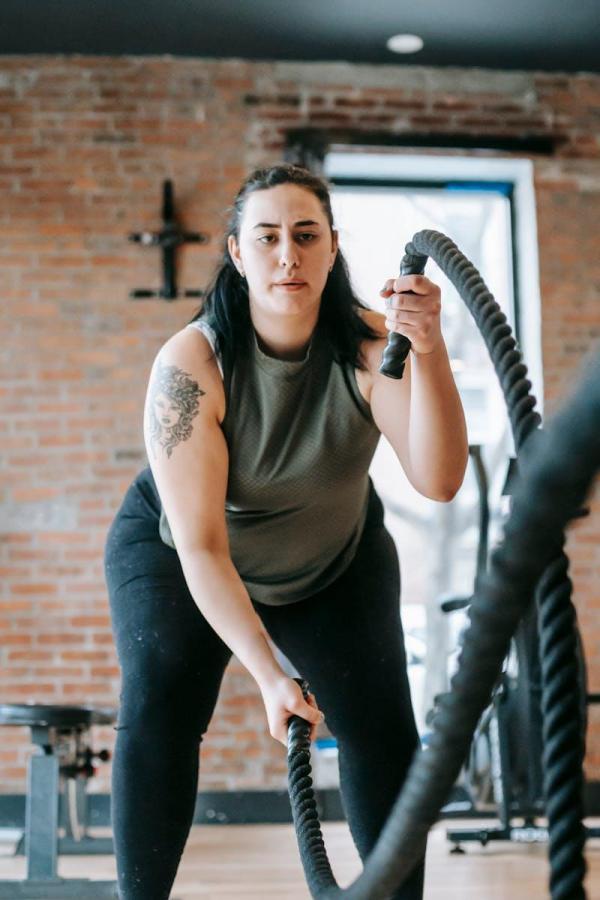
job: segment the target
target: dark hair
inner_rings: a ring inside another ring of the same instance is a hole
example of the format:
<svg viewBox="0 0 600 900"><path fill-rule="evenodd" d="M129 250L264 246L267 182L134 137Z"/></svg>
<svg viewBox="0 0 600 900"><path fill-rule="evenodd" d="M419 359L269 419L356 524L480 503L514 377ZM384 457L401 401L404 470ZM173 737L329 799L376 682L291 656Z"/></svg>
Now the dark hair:
<svg viewBox="0 0 600 900"><path fill-rule="evenodd" d="M246 199L250 193L288 183L300 186L312 192L320 202L332 230L334 226L329 191L326 183L306 169L292 164L280 164L267 168L257 169L246 178L234 200L226 230L221 259L202 305L191 321L204 317L209 318L217 336L216 350L222 355L224 368L230 371L237 353L246 345L251 327L247 284L232 261L227 245L229 236L234 235L239 242L240 224ZM328 277L323 292L319 315L319 320L327 334L336 360L364 370L366 366L360 352L360 344L363 339L375 339L378 335L359 315L358 308L368 309L353 292L346 260L338 248L333 268Z"/></svg>

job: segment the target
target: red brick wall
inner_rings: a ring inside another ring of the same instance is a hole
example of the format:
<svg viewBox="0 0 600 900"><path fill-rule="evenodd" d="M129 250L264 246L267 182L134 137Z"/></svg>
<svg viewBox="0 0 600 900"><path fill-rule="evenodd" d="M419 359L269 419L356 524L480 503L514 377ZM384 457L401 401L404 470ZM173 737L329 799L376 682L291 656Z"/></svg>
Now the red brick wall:
<svg viewBox="0 0 600 900"><path fill-rule="evenodd" d="M557 407L583 357L600 336L597 290L600 266L592 228L600 210L599 77L474 70L132 58L6 57L0 61L0 264L2 268L2 332L4 349L0 398L1 488L0 695L5 702L24 701L117 704L119 683L102 572L102 550L106 531L128 483L145 462L141 428L142 404L150 364L160 344L187 321L198 302L129 301L128 290L159 284L159 253L126 242L128 232L158 226L160 181L174 178L178 208L186 227L211 233L211 243L182 250L178 277L183 288L204 286L219 250L224 211L249 168L280 160L286 129L319 125L382 132L440 132L544 136L560 138L554 157L534 156L539 222L546 410ZM284 749L267 736L264 717L254 683L237 664L229 670L203 755L201 786L239 788L284 784ZM591 687L600 691L600 528L597 502L594 516L580 526L572 545L577 598L589 662ZM0 791L23 792L28 743L26 730L3 729L0 756ZM593 712L587 774L600 777L600 717ZM94 790L109 790L107 766ZM100 738L110 743L113 731L105 729Z"/></svg>

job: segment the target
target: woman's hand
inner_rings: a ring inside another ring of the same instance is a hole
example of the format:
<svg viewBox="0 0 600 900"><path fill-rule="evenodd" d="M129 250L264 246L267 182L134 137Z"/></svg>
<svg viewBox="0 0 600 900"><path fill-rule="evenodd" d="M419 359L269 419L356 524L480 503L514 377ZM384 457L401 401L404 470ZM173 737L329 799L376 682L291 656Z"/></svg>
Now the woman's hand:
<svg viewBox="0 0 600 900"><path fill-rule="evenodd" d="M443 342L440 323L441 301L441 289L423 275L407 275L388 279L379 294L386 300L386 316L385 325L388 330L399 333L407 337L411 342L413 352L417 354L429 354Z"/></svg>
<svg viewBox="0 0 600 900"><path fill-rule="evenodd" d="M270 734L287 748L287 723L292 715L297 715L311 723L310 741L314 739L318 724L323 721L324 716L319 710L313 694L309 694L308 701L305 701L299 684L293 678L283 675L259 684L268 719Z"/></svg>

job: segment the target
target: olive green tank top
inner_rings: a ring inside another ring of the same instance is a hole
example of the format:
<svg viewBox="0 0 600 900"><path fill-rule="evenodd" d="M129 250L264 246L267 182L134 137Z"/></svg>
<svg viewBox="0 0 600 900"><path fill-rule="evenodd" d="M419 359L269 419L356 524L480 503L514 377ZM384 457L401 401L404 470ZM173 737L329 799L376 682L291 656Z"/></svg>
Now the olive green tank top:
<svg viewBox="0 0 600 900"><path fill-rule="evenodd" d="M368 470L380 436L368 404L359 392L353 365L336 363L325 333L317 326L304 359L292 362L271 357L262 352L252 329L247 352L238 356L226 383L226 414L222 425L230 456L225 511L231 558L252 599L271 606L297 602L321 590L339 576L352 560L365 522L369 485ZM187 326L200 328L215 351L215 334L207 320L199 319ZM164 542L175 546L163 511L159 531Z"/></svg>

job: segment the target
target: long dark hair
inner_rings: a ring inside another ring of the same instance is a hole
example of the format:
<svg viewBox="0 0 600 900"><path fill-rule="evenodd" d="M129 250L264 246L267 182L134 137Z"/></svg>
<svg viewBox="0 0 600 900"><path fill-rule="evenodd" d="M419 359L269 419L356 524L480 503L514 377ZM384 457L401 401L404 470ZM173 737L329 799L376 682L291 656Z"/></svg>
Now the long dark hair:
<svg viewBox="0 0 600 900"><path fill-rule="evenodd" d="M191 321L204 317L209 318L217 337L216 349L221 355L225 370L231 370L236 356L247 344L251 326L247 283L233 263L227 245L229 236L234 235L239 244L240 224L246 199L250 193L288 183L300 186L311 191L320 202L332 230L334 225L328 186L323 180L304 168L290 164L281 164L255 170L244 181L232 205L223 244L222 256L201 307ZM360 316L358 308L367 309L353 291L346 261L338 247L334 264L325 284L320 305L319 322L324 327L332 347L334 359L342 364L347 363L364 370L366 366L360 351L360 344L363 339L375 339L378 335Z"/></svg>

